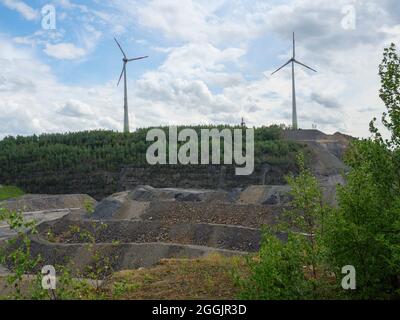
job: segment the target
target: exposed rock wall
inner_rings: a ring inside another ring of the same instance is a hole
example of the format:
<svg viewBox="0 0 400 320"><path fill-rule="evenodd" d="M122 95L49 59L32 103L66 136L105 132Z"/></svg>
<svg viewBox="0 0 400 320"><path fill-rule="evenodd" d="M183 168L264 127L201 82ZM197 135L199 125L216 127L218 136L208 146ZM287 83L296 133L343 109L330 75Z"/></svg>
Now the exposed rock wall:
<svg viewBox="0 0 400 320"><path fill-rule="evenodd" d="M185 188L214 189L230 189L246 187L250 185L263 184L274 184L276 185L285 184L284 176L290 172L296 169L276 166L263 165L257 166L252 174L248 176L237 176L235 173L235 167L222 165L174 166L167 165L165 166L157 166L144 168L142 167L127 167L123 169L119 178L118 191L127 190L131 190L140 185L146 184L158 188L174 187Z"/></svg>
<svg viewBox="0 0 400 320"><path fill-rule="evenodd" d="M239 176L235 175L235 166L215 165L177 166L176 165L136 166L125 166L118 172L110 172L104 171L79 175L61 172L56 175L37 173L40 178L40 186L36 182L38 177L22 177L6 183L18 185L27 193L58 194L73 194L78 193L87 194L99 200L117 192L131 190L140 185L151 185L158 188L172 187L218 189L226 189L241 188L256 184L270 184L279 185L285 183L284 176L297 169L287 165L270 165L256 165L253 174L246 176Z"/></svg>

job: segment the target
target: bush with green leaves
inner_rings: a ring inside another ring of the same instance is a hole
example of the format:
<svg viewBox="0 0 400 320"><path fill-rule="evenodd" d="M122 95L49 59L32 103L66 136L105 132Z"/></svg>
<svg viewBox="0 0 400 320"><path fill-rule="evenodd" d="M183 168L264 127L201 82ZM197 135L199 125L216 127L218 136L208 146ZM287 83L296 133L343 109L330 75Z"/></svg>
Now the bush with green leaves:
<svg viewBox="0 0 400 320"><path fill-rule="evenodd" d="M383 139L383 136L375 126L376 118L370 125L372 138L353 142L352 146L346 157L346 162L352 169L347 177L347 184L339 189L338 194L339 208L329 224L327 239L330 260L337 273L343 265L353 265L357 273L357 290L347 293L350 297L358 299L387 299L400 297L400 122L400 58L393 43L389 48L385 48L383 61L379 67L382 87L380 91L380 95L389 111L382 116L382 121L390 135L390 139Z"/></svg>
<svg viewBox="0 0 400 320"><path fill-rule="evenodd" d="M41 261L41 256L33 257L31 255L31 243L30 234L37 234L36 225L36 221L26 221L22 213L6 209L0 208L0 222L5 222L16 235L12 238L6 241L5 246L2 247L0 251L0 264L11 266L13 271L7 278L7 284L15 289L15 298L22 298L22 293L21 288L24 281L24 277L29 274L36 274L38 265Z"/></svg>
<svg viewBox="0 0 400 320"><path fill-rule="evenodd" d="M330 213L330 208L323 204L321 189L317 180L305 166L303 154L298 154L299 175L286 177L291 188L291 209L284 212L281 217L281 222L273 228L264 228L263 239L259 253L254 257L248 257L248 264L250 271L250 277L243 279L238 279L238 284L242 289L239 297L249 299L314 299L328 296L327 289L329 285L329 274L325 259L325 249L323 239L323 234L327 217ZM283 241L276 235L283 232L287 233L287 241Z"/></svg>
<svg viewBox="0 0 400 320"><path fill-rule="evenodd" d="M250 276L243 278L238 278L237 281L241 289L239 298L244 299L267 300L309 299L312 295L312 283L307 280L304 268L304 237L294 234L290 234L286 242L281 241L272 231L266 229L263 233L263 239L259 253L255 256L251 256L247 257L247 263L250 270Z"/></svg>

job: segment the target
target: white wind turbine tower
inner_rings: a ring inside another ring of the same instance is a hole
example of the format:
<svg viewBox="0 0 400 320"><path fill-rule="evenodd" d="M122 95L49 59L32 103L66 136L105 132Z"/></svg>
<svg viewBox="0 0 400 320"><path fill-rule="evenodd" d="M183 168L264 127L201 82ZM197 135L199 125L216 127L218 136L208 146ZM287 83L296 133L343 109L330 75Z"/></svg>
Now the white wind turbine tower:
<svg viewBox="0 0 400 320"><path fill-rule="evenodd" d="M126 66L128 62L144 59L149 57L147 56L134 58L132 59L128 59L120 44L119 43L115 37L114 39L117 44L123 55L123 66L122 70L117 86L119 86L119 84L123 75L124 75L124 133L129 133L129 120L128 107L127 86L127 73Z"/></svg>
<svg viewBox="0 0 400 320"><path fill-rule="evenodd" d="M297 111L296 100L295 79L295 71L294 64L296 63L311 70L315 72L317 72L317 71L310 67L296 60L295 55L295 35L293 31L293 55L291 59L285 64L274 72L271 74L273 75L286 66L291 63L292 65L292 128L295 130L299 129L298 128Z"/></svg>

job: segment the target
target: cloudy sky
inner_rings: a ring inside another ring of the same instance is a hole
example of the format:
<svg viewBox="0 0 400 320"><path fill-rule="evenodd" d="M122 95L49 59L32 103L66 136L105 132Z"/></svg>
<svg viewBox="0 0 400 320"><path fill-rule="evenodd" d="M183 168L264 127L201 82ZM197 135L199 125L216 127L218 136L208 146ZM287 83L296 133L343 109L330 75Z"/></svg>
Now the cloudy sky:
<svg viewBox="0 0 400 320"><path fill-rule="evenodd" d="M130 57L149 55L150 59L129 63L128 70L131 127L170 124L240 123L242 115L247 124L257 126L278 123L291 124L291 75L289 67L271 77L270 73L290 58L292 30L296 32L298 59L316 69L318 74L299 67L296 71L299 124L301 128L310 128L314 125L328 133L339 131L357 136L368 136L368 122L375 116L379 116L385 110L378 97L379 81L377 74L383 48L392 42L398 43L400 39L400 0L212 0L93 0L89 1L67 0L44 1L0 0L0 138L9 135L100 129L123 130L123 90L116 85L122 65L121 55L113 40L114 36L118 38ZM48 4L55 8L55 29L49 29L51 18Z"/></svg>

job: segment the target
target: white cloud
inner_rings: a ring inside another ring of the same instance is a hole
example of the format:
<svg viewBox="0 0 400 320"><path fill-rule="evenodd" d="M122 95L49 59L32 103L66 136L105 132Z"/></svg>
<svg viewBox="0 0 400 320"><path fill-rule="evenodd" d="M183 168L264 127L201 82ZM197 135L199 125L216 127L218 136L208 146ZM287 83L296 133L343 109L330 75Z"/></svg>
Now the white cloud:
<svg viewBox="0 0 400 320"><path fill-rule="evenodd" d="M152 70L145 72L134 82L129 69L129 98L132 127L164 124L223 123L239 123L243 115L248 125L263 125L277 123L291 123L291 87L290 68L270 77L271 69L279 66L280 62L271 66L263 55L248 55L253 45L260 46L263 34L269 34L264 48L267 57L288 58L292 30L297 32L297 53L299 60L317 69L317 75L296 66L298 110L301 126L309 129L315 122L321 130L332 133L339 130L358 136L367 136L369 120L385 110L378 96L379 82L377 71L384 45L400 39L398 20L400 11L396 10L400 2L393 0L383 0L378 3L372 0L354 1L358 17L356 30L344 30L341 25L342 14L341 7L349 1L327 2L323 0L289 0L282 4L254 0L242 1L171 0L135 1L114 0L106 2L110 10L85 12L85 8L75 7L71 1L59 0L66 10L78 9L80 22L76 41L62 39L62 34L48 42L40 35L35 37L15 37L14 42L44 45L46 54L61 59L79 59L94 51L102 36L110 36L116 33L141 35L136 45L152 48L163 58L158 67L153 67L157 62L145 61L152 66ZM115 87L115 83L83 87L65 86L55 79L50 69L31 54L18 49L8 42L0 42L0 66L4 71L0 79L0 107L15 111L15 119L10 121L11 113L4 114L0 122L9 121L8 129L0 130L0 136L6 132L18 133L18 123L22 127L21 132L80 130L94 128L121 129L123 89ZM30 106L29 115L33 120L22 118L26 105ZM31 66L24 67L23 61L30 61Z"/></svg>
<svg viewBox="0 0 400 320"><path fill-rule="evenodd" d="M91 106L78 100L72 99L66 102L66 103L59 111L61 114L72 117L78 117L76 118L83 117L89 117L93 116L93 112Z"/></svg>
<svg viewBox="0 0 400 320"><path fill-rule="evenodd" d="M12 10L14 10L18 12L26 19L31 21L36 20L39 16L39 15L38 11L34 9L25 3L25 2L17 0L1 0L1 3L8 8Z"/></svg>
<svg viewBox="0 0 400 320"><path fill-rule="evenodd" d="M56 4L62 8L67 9L78 9L82 12L85 13L89 11L88 7L84 5L78 5L74 3L69 0L56 0Z"/></svg>
<svg viewBox="0 0 400 320"><path fill-rule="evenodd" d="M46 44L46 48L44 50L45 53L50 56L54 58L65 60L70 60L82 58L87 53L85 49L76 47L74 44L70 43L61 43L53 45L51 44Z"/></svg>
<svg viewBox="0 0 400 320"><path fill-rule="evenodd" d="M119 2L120 7L127 13L131 13L144 27L159 30L169 39L203 43L219 44L238 43L252 39L264 31L263 25L259 23L258 7L235 0L233 6L227 6L227 1L223 0L210 2L206 1L183 0L179 1L169 0L153 0L143 4L143 2L137 2L137 9L132 10L128 8L128 2L126 4ZM226 13L216 13L219 11L223 12L225 8Z"/></svg>

